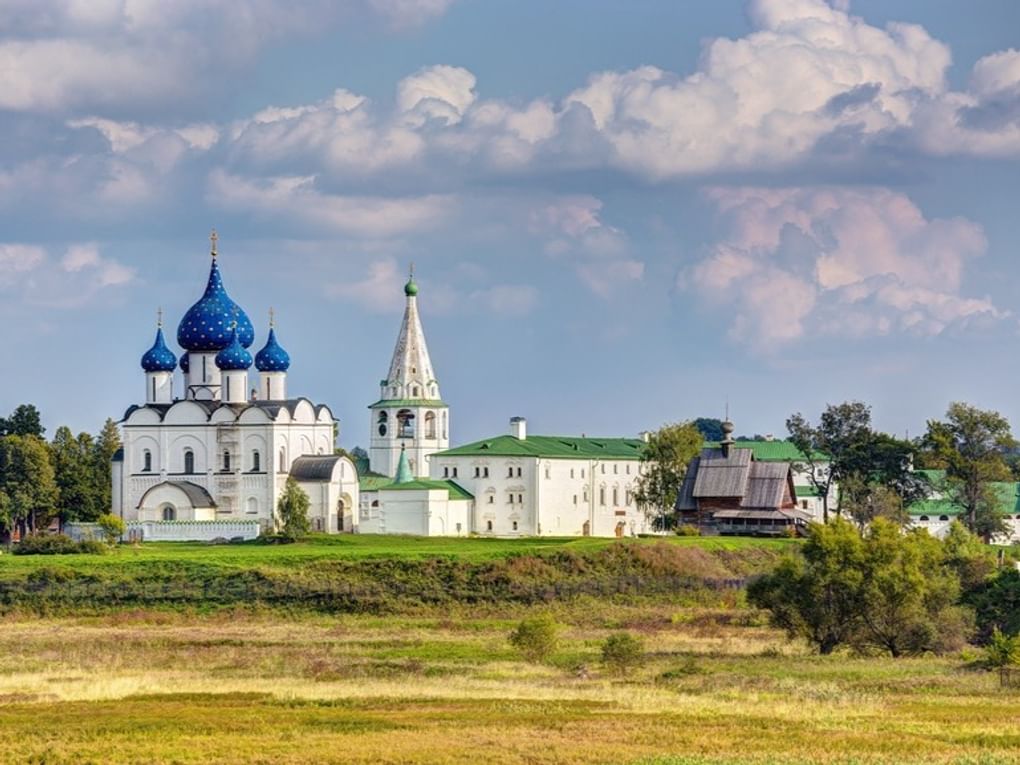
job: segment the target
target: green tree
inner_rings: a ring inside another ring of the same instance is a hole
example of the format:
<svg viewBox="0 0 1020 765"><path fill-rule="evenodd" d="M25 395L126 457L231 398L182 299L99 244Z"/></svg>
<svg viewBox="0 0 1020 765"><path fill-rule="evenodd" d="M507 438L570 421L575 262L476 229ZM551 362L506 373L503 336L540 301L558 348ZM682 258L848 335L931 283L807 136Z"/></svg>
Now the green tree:
<svg viewBox="0 0 1020 765"><path fill-rule="evenodd" d="M996 575L986 580L965 595L964 601L975 609L979 642L987 642L996 628L1006 634L1020 634L1020 571L1014 568L1003 569Z"/></svg>
<svg viewBox="0 0 1020 765"><path fill-rule="evenodd" d="M56 510L62 524L72 521L93 521L101 514L97 501L97 486L93 475L94 459L94 444L91 436L85 432L75 438L69 428L63 426L57 429L50 447L52 461L58 493Z"/></svg>
<svg viewBox="0 0 1020 765"><path fill-rule="evenodd" d="M774 571L752 582L748 589L749 600L753 605L770 611L773 624L785 630L790 637L803 638L816 647L822 655L829 654L839 646L850 642L859 627L863 595L865 553L862 538L853 525L837 518L832 524L811 524L800 555L783 559Z"/></svg>
<svg viewBox="0 0 1020 765"><path fill-rule="evenodd" d="M558 643L559 625L548 615L541 615L522 620L509 636L509 641L522 655L526 660L537 663L547 660L555 651Z"/></svg>
<svg viewBox="0 0 1020 765"><path fill-rule="evenodd" d="M955 571L965 592L969 592L978 587L995 572L996 564L994 548L982 543L981 539L971 532L959 521L953 520L943 540L943 547L946 564Z"/></svg>
<svg viewBox="0 0 1020 765"><path fill-rule="evenodd" d="M636 485L635 497L638 504L652 517L654 525L661 530L672 528L676 521L675 505L689 464L702 448L704 438L692 422L666 424L659 430L649 435L649 439L641 455L642 469Z"/></svg>
<svg viewBox="0 0 1020 765"><path fill-rule="evenodd" d="M841 484L856 470L859 452L872 436L870 407L861 402L853 401L835 405L828 405L822 414L817 426L812 425L799 413L791 414L786 423L790 441L802 454L807 468L808 480L822 499L823 511L823 522L827 523L829 518L829 498L832 487Z"/></svg>
<svg viewBox="0 0 1020 765"><path fill-rule="evenodd" d="M640 665L644 659L644 644L640 638L627 632L616 632L607 637L602 646L602 661L610 670L619 675L625 675Z"/></svg>
<svg viewBox="0 0 1020 765"><path fill-rule="evenodd" d="M864 626L856 638L860 644L876 646L887 651L893 657L933 650L941 652L962 646L968 630L966 617L954 606L960 594L959 578L945 563L943 544L923 530L901 533L900 528L886 519L877 519L869 528L864 544L864 577L860 615Z"/></svg>
<svg viewBox="0 0 1020 765"><path fill-rule="evenodd" d="M0 438L0 491L6 498L5 502L8 524L2 533L8 538L12 529L17 528L22 536L45 526L54 511L57 495L57 489L47 444L36 436L9 435Z"/></svg>
<svg viewBox="0 0 1020 765"><path fill-rule="evenodd" d="M95 494L95 503L100 513L110 512L112 508L112 461L115 454L122 446L119 429L112 419L108 417L95 441L93 452L92 467L93 483Z"/></svg>
<svg viewBox="0 0 1020 765"><path fill-rule="evenodd" d="M278 502L278 514L282 528L281 532L286 538L295 539L308 535L310 528L308 513L310 505L309 497L293 477L288 477L284 490Z"/></svg>
<svg viewBox="0 0 1020 765"><path fill-rule="evenodd" d="M995 628L992 633L990 640L986 648L986 664L992 668L998 668L1020 664L1020 635L1008 635Z"/></svg>
<svg viewBox="0 0 1020 765"><path fill-rule="evenodd" d="M0 419L0 435L34 436L41 439L46 429L41 425L41 417L37 408L31 404L22 404L17 407L9 417Z"/></svg>
<svg viewBox="0 0 1020 765"><path fill-rule="evenodd" d="M944 421L930 421L922 443L928 467L944 468L952 497L964 510L965 523L969 529L987 541L993 536L1005 530L1000 501L991 483L1011 480L1011 473L1005 458L1006 451L1015 446L1008 421L998 412L980 409L961 402L954 402L948 407Z"/></svg>
<svg viewBox="0 0 1020 765"><path fill-rule="evenodd" d="M959 576L946 563L944 545L922 530L905 533L885 518L876 518L863 538L852 524L838 517L832 524L812 524L800 556L787 558L771 573L753 582L748 589L749 600L756 606L770 610L773 623L786 630L791 637L803 637L825 654L844 644L866 647L877 646L895 657L929 651L942 652L958 648L968 636L971 624L968 612L956 605L960 592Z"/></svg>
<svg viewBox="0 0 1020 765"><path fill-rule="evenodd" d="M694 420L693 424L702 435L705 441L713 442L717 442L722 440L724 436L721 420L714 418L706 418L702 417Z"/></svg>
<svg viewBox="0 0 1020 765"><path fill-rule="evenodd" d="M126 527L124 521L118 516L109 513L99 516L97 521L98 526L106 541L111 546L116 545L123 535Z"/></svg>

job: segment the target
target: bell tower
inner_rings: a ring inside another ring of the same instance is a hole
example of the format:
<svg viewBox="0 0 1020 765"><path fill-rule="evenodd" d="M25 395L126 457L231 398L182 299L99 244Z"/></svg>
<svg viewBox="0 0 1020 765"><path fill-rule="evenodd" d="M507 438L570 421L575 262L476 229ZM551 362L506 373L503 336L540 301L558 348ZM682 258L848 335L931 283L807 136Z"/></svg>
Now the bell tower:
<svg viewBox="0 0 1020 765"><path fill-rule="evenodd" d="M380 399L369 407L371 413L370 470L388 476L396 475L402 451L414 477L429 476L428 456L436 452L447 449L449 445L448 407L442 400L417 309L418 286L414 280L412 267L408 282L404 286L406 306L387 378L380 381Z"/></svg>

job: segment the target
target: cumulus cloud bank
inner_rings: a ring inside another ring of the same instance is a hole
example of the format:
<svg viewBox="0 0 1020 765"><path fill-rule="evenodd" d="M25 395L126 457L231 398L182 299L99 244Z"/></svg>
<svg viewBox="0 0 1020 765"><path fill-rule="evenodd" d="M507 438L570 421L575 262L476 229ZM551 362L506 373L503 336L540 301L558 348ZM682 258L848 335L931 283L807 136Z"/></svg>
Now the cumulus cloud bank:
<svg viewBox="0 0 1020 765"><path fill-rule="evenodd" d="M710 254L681 276L679 286L732 313L731 337L767 352L795 340L812 337L884 335L896 331L932 336L961 323L996 321L1007 315L988 299L961 296L965 265L986 251L986 238L980 226L963 218L927 219L907 196L885 189L797 188L715 188L706 192L723 216L728 235L714 246Z"/></svg>

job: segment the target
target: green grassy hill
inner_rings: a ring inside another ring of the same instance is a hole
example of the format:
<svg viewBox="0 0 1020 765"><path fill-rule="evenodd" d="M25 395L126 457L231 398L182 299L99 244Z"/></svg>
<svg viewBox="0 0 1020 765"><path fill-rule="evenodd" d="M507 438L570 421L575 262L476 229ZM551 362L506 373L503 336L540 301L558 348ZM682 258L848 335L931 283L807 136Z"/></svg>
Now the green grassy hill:
<svg viewBox="0 0 1020 765"><path fill-rule="evenodd" d="M249 543L230 545L156 543L122 546L106 555L0 556L0 608L23 608L61 611L144 605L211 607L244 604L292 606L341 611L399 611L422 606L510 602L528 603L566 599L582 595L639 597L664 596L703 597L713 592L739 587L746 577L764 570L798 543L794 541L727 538L678 538L627 540L593 539L446 539L358 535L337 537L318 536L292 545Z"/></svg>

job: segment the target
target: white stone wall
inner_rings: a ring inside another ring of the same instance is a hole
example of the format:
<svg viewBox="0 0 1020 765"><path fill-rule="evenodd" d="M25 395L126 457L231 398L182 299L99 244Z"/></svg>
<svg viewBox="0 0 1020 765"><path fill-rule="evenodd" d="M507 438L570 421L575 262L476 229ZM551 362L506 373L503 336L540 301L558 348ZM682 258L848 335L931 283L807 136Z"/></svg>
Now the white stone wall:
<svg viewBox="0 0 1020 765"><path fill-rule="evenodd" d="M234 540L238 538L248 540L258 538L261 528L256 520L226 520L224 521L185 521L169 522L137 521L127 523L122 540L127 541L210 541L218 539ZM102 534L97 524L79 523L65 524L65 533L74 540L93 539L102 539Z"/></svg>
<svg viewBox="0 0 1020 765"><path fill-rule="evenodd" d="M362 533L385 534L400 534L426 536L467 536L471 530L471 500L451 499L446 489L407 489L383 490L368 495L369 506L361 517L359 529ZM377 506L371 508L371 502L378 502Z"/></svg>

